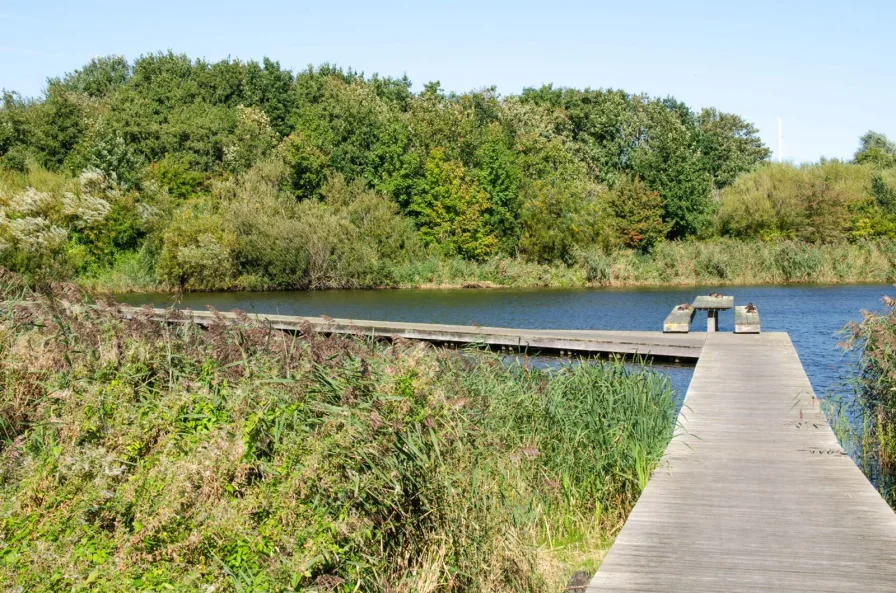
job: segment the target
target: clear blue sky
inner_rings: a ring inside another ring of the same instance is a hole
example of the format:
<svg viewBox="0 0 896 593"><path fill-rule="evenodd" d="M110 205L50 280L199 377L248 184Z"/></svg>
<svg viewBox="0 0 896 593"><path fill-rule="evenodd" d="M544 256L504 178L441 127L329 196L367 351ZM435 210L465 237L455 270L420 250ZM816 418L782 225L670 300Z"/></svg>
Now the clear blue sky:
<svg viewBox="0 0 896 593"><path fill-rule="evenodd" d="M880 1L804 2L660 2L623 0L612 2L397 2L389 0L302 2L259 0L252 2L167 0L145 3L99 0L76 2L16 2L1 0L0 13L0 86L27 95L41 94L47 78L78 68L94 55L122 54L131 60L143 53L169 49L212 60L226 58L259 59L267 55L293 70L328 61L369 73L410 77L418 90L428 80L440 80L446 90L462 91L493 85L504 95L549 82L562 86L620 88L633 92L675 96L695 108L710 106L742 115L758 127L767 146L777 149L777 116L784 117L784 158L808 162L823 157L852 157L860 135L872 128L896 139L896 50L893 40L896 3Z"/></svg>

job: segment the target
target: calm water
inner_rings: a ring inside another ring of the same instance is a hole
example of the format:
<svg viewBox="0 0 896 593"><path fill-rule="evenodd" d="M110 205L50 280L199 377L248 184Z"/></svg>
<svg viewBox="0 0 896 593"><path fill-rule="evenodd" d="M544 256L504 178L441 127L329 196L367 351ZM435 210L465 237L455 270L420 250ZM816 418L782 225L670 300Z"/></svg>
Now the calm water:
<svg viewBox="0 0 896 593"><path fill-rule="evenodd" d="M224 312L236 308L249 312L380 320L482 325L526 328L659 330L665 317L674 305L691 301L695 295L713 293L714 287L677 289L487 289L348 291L243 293L193 293L182 296L177 306L204 309L208 305ZM860 285L854 286L744 287L717 289L726 294L733 294L737 304L755 303L760 310L763 331L788 331L818 396L843 395L848 398L848 388L840 382L847 374L848 362L836 345L841 338L837 333L849 320L861 320L861 309L878 310L882 295L896 293L891 285ZM127 294L117 296L123 302L138 305L150 303L160 307L172 304L169 295L149 294ZM689 367L664 367L677 390L684 393L692 372ZM733 331L733 311L720 313L720 331ZM705 314L697 312L693 328L705 330Z"/></svg>

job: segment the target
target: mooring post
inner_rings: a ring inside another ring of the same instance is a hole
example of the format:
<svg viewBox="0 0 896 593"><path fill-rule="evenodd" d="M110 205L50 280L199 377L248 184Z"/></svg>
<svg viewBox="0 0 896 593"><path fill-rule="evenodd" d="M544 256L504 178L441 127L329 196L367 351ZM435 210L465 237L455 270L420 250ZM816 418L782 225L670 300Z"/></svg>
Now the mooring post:
<svg viewBox="0 0 896 593"><path fill-rule="evenodd" d="M709 309L711 310L707 310L707 333L714 333L718 331L718 310L714 309Z"/></svg>

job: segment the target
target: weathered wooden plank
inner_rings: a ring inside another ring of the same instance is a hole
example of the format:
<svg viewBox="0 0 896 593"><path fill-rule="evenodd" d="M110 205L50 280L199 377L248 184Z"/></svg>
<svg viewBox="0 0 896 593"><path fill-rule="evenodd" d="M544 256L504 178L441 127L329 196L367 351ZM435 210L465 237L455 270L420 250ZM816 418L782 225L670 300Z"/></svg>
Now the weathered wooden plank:
<svg viewBox="0 0 896 593"><path fill-rule="evenodd" d="M745 306L735 306L735 333L739 334L752 333L760 333L760 321L758 309L750 305Z"/></svg>
<svg viewBox="0 0 896 593"><path fill-rule="evenodd" d="M724 310L731 309L734 305L734 296L697 296L692 304L693 307L698 310Z"/></svg>
<svg viewBox="0 0 896 593"><path fill-rule="evenodd" d="M544 330L379 321L255 314L248 314L248 318L270 324L274 328L289 331L300 331L306 326L323 333L380 337L392 339L396 337L457 345L478 344L524 350L602 355L642 356L679 361L694 361L699 357L705 337L703 333L670 336L660 332L577 330ZM235 313L184 310L185 320L204 325L212 323L216 316L226 322L239 322ZM165 309L152 309L152 314L161 319L169 317ZM123 314L132 315L142 310L138 308L124 307Z"/></svg>
<svg viewBox="0 0 896 593"><path fill-rule="evenodd" d="M664 333L688 333L696 311L691 305L683 304L673 308L671 312L664 321L663 330Z"/></svg>
<svg viewBox="0 0 896 593"><path fill-rule="evenodd" d="M586 591L597 592L717 593L722 592L843 592L896 590L896 516L841 448L821 411L789 336L778 332L756 335L708 334L679 418L680 427L626 523Z"/></svg>

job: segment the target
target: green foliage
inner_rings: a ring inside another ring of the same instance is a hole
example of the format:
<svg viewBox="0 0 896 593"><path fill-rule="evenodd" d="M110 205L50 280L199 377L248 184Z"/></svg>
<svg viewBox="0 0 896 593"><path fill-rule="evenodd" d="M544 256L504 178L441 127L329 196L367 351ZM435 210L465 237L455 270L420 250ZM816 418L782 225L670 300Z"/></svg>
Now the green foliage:
<svg viewBox="0 0 896 593"><path fill-rule="evenodd" d="M501 135L500 128L492 123L489 136L476 152L476 159L479 169L479 184L489 197L490 207L487 224L490 228L494 229L502 245L502 252L512 252L519 235L519 225L521 205L520 194L523 177L518 158Z"/></svg>
<svg viewBox="0 0 896 593"><path fill-rule="evenodd" d="M522 253L530 260L544 263L553 261L572 262L577 247L601 242L606 233L606 216L602 216L599 200L600 188L592 185L573 185L556 180L546 183L539 181L528 185L524 190L521 220L523 231L519 246Z"/></svg>
<svg viewBox="0 0 896 593"><path fill-rule="evenodd" d="M609 194L608 206L615 219L617 239L622 246L648 251L664 239L667 233L667 226L663 221L663 202L658 192L648 191L637 177L631 178L624 176Z"/></svg>
<svg viewBox="0 0 896 593"><path fill-rule="evenodd" d="M680 114L664 105L654 103L647 107L646 142L633 156L633 167L649 189L659 192L663 202L663 219L669 226L669 233L672 238L682 238L702 234L711 224L715 206L711 196L712 180L697 149L698 133L687 121L682 121Z"/></svg>
<svg viewBox="0 0 896 593"><path fill-rule="evenodd" d="M794 166L783 164L767 165L741 177L731 186L722 192L719 222L723 233L735 236L772 238L781 237L824 242L843 240L858 221L850 216L850 211L859 212L856 207L870 198L871 172L869 167L852 165L836 161L828 161L815 165Z"/></svg>
<svg viewBox="0 0 896 593"><path fill-rule="evenodd" d="M697 117L698 133L697 147L716 188L723 188L731 184L741 174L751 170L770 156L770 150L764 146L758 136L759 130L735 114L722 113L713 108L702 109Z"/></svg>
<svg viewBox="0 0 896 593"><path fill-rule="evenodd" d="M163 154L172 155L189 164L192 170L203 172L213 172L224 163L225 149L234 145L236 138L234 134L237 117L236 111L227 107L203 102L196 102L173 108L167 118L167 125L163 128L159 137L159 145Z"/></svg>
<svg viewBox="0 0 896 593"><path fill-rule="evenodd" d="M114 176L124 189L131 189L140 185L142 171L144 162L141 156L119 136L101 135L97 134L88 141L88 145L84 148L86 168L99 169L109 176Z"/></svg>
<svg viewBox="0 0 896 593"><path fill-rule="evenodd" d="M428 244L438 244L448 255L459 255L468 259L481 260L496 252L498 239L489 224L492 208L488 195L479 185L477 181L468 179L462 163L447 159L443 149L434 149L426 162L426 176L422 191L414 197L409 207L409 211L417 221L421 237Z"/></svg>
<svg viewBox="0 0 896 593"><path fill-rule="evenodd" d="M0 168L4 169L11 172L20 173L25 173L29 168L30 162L33 158L30 152L25 146L17 145L4 153L0 158Z"/></svg>
<svg viewBox="0 0 896 593"><path fill-rule="evenodd" d="M165 188L172 197L185 199L199 193L204 187L206 180L206 176L199 172L192 170L186 162L174 156L167 155L164 159L150 166L150 176L160 185Z"/></svg>
<svg viewBox="0 0 896 593"><path fill-rule="evenodd" d="M364 240L374 248L378 257L394 263L412 260L421 255L421 246L412 221L405 217L400 216L397 205L382 194L368 189L358 180L348 184L342 176L336 174L331 177L323 188L322 194L326 203L334 214L345 217L357 229Z"/></svg>
<svg viewBox="0 0 896 593"><path fill-rule="evenodd" d="M217 184L212 196L188 201L176 211L163 236L157 271L160 280L172 288L189 290L238 289L315 289L345 287L372 287L392 284L392 270L422 252L412 221L399 215L397 206L383 195L368 189L359 180L349 184L339 175L332 176L320 189L324 200L311 199L296 201L291 192L283 190L291 172L279 159L258 163L243 175Z"/></svg>
<svg viewBox="0 0 896 593"><path fill-rule="evenodd" d="M314 197L319 195L320 189L325 180L329 159L321 150L306 138L304 134L297 132L284 139L277 149L278 155L287 166L289 173L289 183L296 195L301 198Z"/></svg>
<svg viewBox="0 0 896 593"><path fill-rule="evenodd" d="M860 138L860 147L855 156L855 161L860 164L869 164L881 167L891 167L896 166L896 143L892 142L883 134L873 131L869 131Z"/></svg>
<svg viewBox="0 0 896 593"><path fill-rule="evenodd" d="M18 272L52 278L111 264L120 253L139 249L152 225L157 212L132 193L122 191L115 180L97 169L84 170L76 181L67 176L39 170L0 178L0 259L6 267Z"/></svg>
<svg viewBox="0 0 896 593"><path fill-rule="evenodd" d="M671 98L660 100L613 90L595 90L556 89L549 85L538 89L526 89L522 96L524 101L562 110L577 152L595 172L597 180L612 187L626 174L639 176L648 188L659 193L663 202L664 218L672 238L693 236L706 232L715 211L710 192L732 182L735 177L767 158L769 152L762 144L754 127L737 116L708 109L696 116L686 105Z"/></svg>
<svg viewBox="0 0 896 593"><path fill-rule="evenodd" d="M193 201L183 206L176 211L163 236L163 246L157 266L158 277L168 285L177 289L207 290L224 289L231 285L234 272L231 254L236 238L226 230L222 218L215 214L213 207L205 202Z"/></svg>
<svg viewBox="0 0 896 593"><path fill-rule="evenodd" d="M504 592L559 591L573 570L597 565L609 539L624 520L673 432L674 405L667 378L649 369L594 361L546 373L473 350L463 354L440 353L426 345L316 336L292 337L245 319L239 326L216 324L206 330L141 315L125 320L115 307L96 305L69 286L58 286L51 295L34 293L6 274L1 278L0 347L2 351L0 404L0 578L8 585L31 591L286 590Z"/></svg>
<svg viewBox="0 0 896 593"><path fill-rule="evenodd" d="M88 96L97 99L105 97L125 84L131 72L131 66L123 56L103 56L92 58L86 66L73 72L65 74L61 81L57 80L50 82L58 84L70 91Z"/></svg>
<svg viewBox="0 0 896 593"><path fill-rule="evenodd" d="M51 86L44 101L35 105L33 128L31 132L34 147L43 165L53 168L60 167L82 139L86 128L85 113L78 96L60 86Z"/></svg>
<svg viewBox="0 0 896 593"><path fill-rule="evenodd" d="M259 109L241 106L237 106L236 115L237 120L234 133L233 144L225 147L224 162L226 168L232 172L239 172L247 170L255 163L266 158L278 142L277 135L271 127L267 115Z"/></svg>
<svg viewBox="0 0 896 593"><path fill-rule="evenodd" d="M72 181L84 171L98 170L117 187L108 218L89 231L48 216L33 233L67 233L62 245L28 256L8 229L8 265L30 273L48 265L49 276L99 278L138 253L145 253L161 284L180 287L287 288L394 285L401 278L451 278L466 269L482 282L509 282L496 262L513 261L527 282L544 283L580 278L608 278L606 262L598 257L585 275L576 267L584 253L600 254L650 269L648 254L670 239L711 240L717 236L816 243L860 242L896 236L894 144L875 131L864 135L854 163L826 162L802 167L764 164L769 153L751 122L712 107L696 112L680 101L609 89L538 88L503 97L493 87L460 94L444 92L434 81L415 94L408 79L371 76L327 64L293 73L271 60L209 62L170 52L143 55L130 63L119 56L94 58L82 68L50 80L43 96L32 100L5 91L0 109L0 172L18 176L58 174ZM183 226L185 213L197 208L212 218ZM64 192L33 185L37 192L50 192L60 204ZM197 266L188 270L182 253L192 253ZM145 223L146 205L154 208L154 224ZM638 254L612 255L617 248L635 249ZM336 247L336 238L357 248ZM249 186L263 196L254 203ZM709 257L713 267L730 269Z"/></svg>
<svg viewBox="0 0 896 593"><path fill-rule="evenodd" d="M888 169L890 170L877 171L873 174L872 179L871 192L874 198L876 204L888 214L896 214L896 169Z"/></svg>

